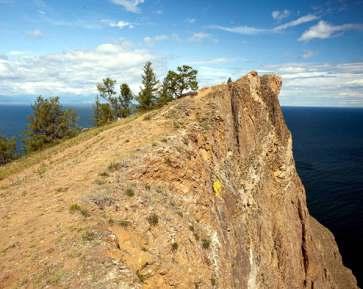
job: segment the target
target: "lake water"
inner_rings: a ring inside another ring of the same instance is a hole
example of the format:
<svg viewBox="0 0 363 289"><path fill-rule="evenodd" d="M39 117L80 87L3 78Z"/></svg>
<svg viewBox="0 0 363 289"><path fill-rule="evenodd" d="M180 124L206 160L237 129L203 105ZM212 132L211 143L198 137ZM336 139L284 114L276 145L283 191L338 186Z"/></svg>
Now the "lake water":
<svg viewBox="0 0 363 289"><path fill-rule="evenodd" d="M294 145L294 154L298 171L307 191L308 203L311 214L334 233L341 252L343 256L344 263L353 270L361 285L363 281L363 275L361 263L363 259L363 109L337 108L307 108L285 107L283 109L287 123L293 135ZM0 133L10 136L20 137L26 126L27 116L31 114L31 108L27 106L0 106ZM92 107L74 107L79 116L79 126L88 127L92 126Z"/></svg>

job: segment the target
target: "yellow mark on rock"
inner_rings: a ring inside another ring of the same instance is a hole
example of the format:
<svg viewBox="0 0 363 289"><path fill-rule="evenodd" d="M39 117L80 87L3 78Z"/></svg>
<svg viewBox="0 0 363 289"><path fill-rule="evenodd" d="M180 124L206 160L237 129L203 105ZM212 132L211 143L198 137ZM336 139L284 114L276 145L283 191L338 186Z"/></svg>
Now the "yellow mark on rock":
<svg viewBox="0 0 363 289"><path fill-rule="evenodd" d="M216 180L215 182L214 180L213 186L213 190L216 196L216 197L221 198L222 196L222 191L223 187L222 183L218 180Z"/></svg>

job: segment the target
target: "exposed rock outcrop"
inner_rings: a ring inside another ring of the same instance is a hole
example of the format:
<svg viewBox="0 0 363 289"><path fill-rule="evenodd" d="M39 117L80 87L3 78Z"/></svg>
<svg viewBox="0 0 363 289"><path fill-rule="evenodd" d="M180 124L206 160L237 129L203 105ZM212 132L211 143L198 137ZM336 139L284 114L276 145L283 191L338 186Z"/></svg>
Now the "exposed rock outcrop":
<svg viewBox="0 0 363 289"><path fill-rule="evenodd" d="M90 139L81 146L68 148L69 155L74 156L73 166L82 168L75 181L70 181L65 192L59 193L68 207L74 201L89 212L85 217L70 214L67 207L52 218L59 220L61 214L68 215L61 220L61 233L54 232L54 247L47 264L61 269L63 275L54 282L38 280L38 284L59 288L165 288L282 289L307 288L311 289L338 288L342 289L357 288L356 281L350 270L344 267L332 234L309 215L304 188L297 174L292 153L292 139L283 117L278 100L282 80L275 75L259 76L255 71L233 83L200 90L199 95L182 98L161 109L133 121L121 124L122 129L114 128ZM22 284L19 280L25 276L37 276L48 267L35 259L24 264L40 264L37 268L20 270L4 263L12 264L10 259L14 256L10 247L0 257L3 275L0 275L0 288L11 288L15 283L21 288L37 288L28 277ZM8 194L29 182L42 182L31 177L31 168L21 174L24 184L12 185L13 179L4 180L0 192L5 204L14 201ZM41 194L49 194L61 175L72 179L72 170L68 171L64 166L43 173L49 186L43 188ZM104 175L104 183L93 184L96 175L107 168L107 152L112 149L114 164ZM23 222L19 216L17 222L9 220L9 225L2 228L0 244L7 249L9 245L3 238L9 227ZM12 214L9 208L2 208L2 214L11 219ZM92 170L85 165L92 160L100 165ZM91 146L99 146L103 151L86 152ZM59 265L55 257L70 259ZM70 230L76 224L82 229ZM30 253L22 257L32 259ZM77 257L66 255L77 252ZM80 191L79 182L85 184ZM52 156L60 162L60 157Z"/></svg>

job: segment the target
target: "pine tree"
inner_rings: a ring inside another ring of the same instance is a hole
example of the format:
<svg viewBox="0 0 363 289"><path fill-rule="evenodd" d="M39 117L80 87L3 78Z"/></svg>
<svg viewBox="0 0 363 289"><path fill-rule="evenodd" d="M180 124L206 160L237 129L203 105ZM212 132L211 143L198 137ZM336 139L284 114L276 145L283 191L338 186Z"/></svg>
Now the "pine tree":
<svg viewBox="0 0 363 289"><path fill-rule="evenodd" d="M72 109L64 109L60 104L59 97L42 98L40 95L32 106L33 114L30 116L28 128L26 132L26 136L24 141L26 150L28 152L36 151L46 146L65 138L71 137L77 134L78 130L76 123L77 115Z"/></svg>
<svg viewBox="0 0 363 289"><path fill-rule="evenodd" d="M101 98L108 103L111 107L113 115L113 120L117 119L120 108L117 97L117 94L115 88L116 80L114 80L110 78L106 78L102 80L102 82L97 84L97 89Z"/></svg>
<svg viewBox="0 0 363 289"><path fill-rule="evenodd" d="M132 92L129 86L125 83L123 83L120 87L120 94L119 99L121 110L121 117L126 117L130 115L131 113L131 103L134 97Z"/></svg>
<svg viewBox="0 0 363 289"><path fill-rule="evenodd" d="M164 78L160 92L158 102L159 106L162 106L173 100L175 98L176 90L176 84L178 79L178 75L173 71L169 71L166 77Z"/></svg>
<svg viewBox="0 0 363 289"><path fill-rule="evenodd" d="M192 91L197 91L198 89L198 83L196 77L198 72L191 67L191 66L184 65L182 66L177 68L177 74L178 76L176 86L176 96L177 98L183 96L184 92L189 90Z"/></svg>
<svg viewBox="0 0 363 289"><path fill-rule="evenodd" d="M155 72L153 71L152 64L151 62L147 62L144 67L144 73L142 76L142 87L138 97L139 107L139 109L143 110L147 110L150 109L156 104L158 87L159 82L156 78Z"/></svg>
<svg viewBox="0 0 363 289"><path fill-rule="evenodd" d="M99 97L97 95L96 100L94 115L94 118L96 126L102 126L113 121L114 119L112 109L109 103L102 103L99 101Z"/></svg>

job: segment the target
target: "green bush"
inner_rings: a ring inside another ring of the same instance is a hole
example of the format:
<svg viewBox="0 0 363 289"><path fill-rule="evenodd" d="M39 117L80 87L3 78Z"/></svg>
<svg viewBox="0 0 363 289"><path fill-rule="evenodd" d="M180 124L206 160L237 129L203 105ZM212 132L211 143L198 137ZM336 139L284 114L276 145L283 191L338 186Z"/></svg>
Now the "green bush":
<svg viewBox="0 0 363 289"><path fill-rule="evenodd" d="M14 139L10 139L0 136L0 166L5 164L16 158L16 142Z"/></svg>

